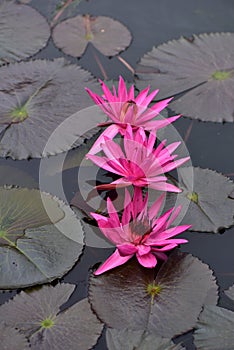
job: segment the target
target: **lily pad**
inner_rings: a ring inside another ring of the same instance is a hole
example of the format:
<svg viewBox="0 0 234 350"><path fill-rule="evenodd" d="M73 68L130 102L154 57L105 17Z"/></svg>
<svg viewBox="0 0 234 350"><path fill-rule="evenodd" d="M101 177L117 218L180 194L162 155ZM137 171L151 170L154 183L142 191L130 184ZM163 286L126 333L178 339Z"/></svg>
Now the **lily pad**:
<svg viewBox="0 0 234 350"><path fill-rule="evenodd" d="M197 349L202 350L234 350L234 339L233 335L234 323L234 312L220 307L212 306L206 306L200 316L194 336L194 341Z"/></svg>
<svg viewBox="0 0 234 350"><path fill-rule="evenodd" d="M47 282L63 276L66 272L70 270L79 257L82 252L83 244L83 230L80 221L78 221L70 208L57 199L45 193L35 190L12 188L0 188L0 212L1 216L0 227L0 289L12 289Z"/></svg>
<svg viewBox="0 0 234 350"><path fill-rule="evenodd" d="M24 335L20 334L17 330L12 327L6 326L3 322L1 323L0 324L0 337L1 349L4 350L27 350L29 349L29 345Z"/></svg>
<svg viewBox="0 0 234 350"><path fill-rule="evenodd" d="M83 143L85 139L97 132L96 128L97 124L106 120L105 114L98 111L99 107L87 108L93 104L85 90L85 86L98 91L100 88L88 72L75 65L69 65L62 59L57 59L53 61L39 60L18 63L0 68L1 81L0 82L0 102L1 110L0 115L1 119L0 123L4 128L1 135L0 142L0 156L5 157L9 156L15 159L25 159L29 157L33 157L38 158L59 153L66 151Z"/></svg>
<svg viewBox="0 0 234 350"><path fill-rule="evenodd" d="M50 36L50 28L45 18L41 14L31 7L24 5L17 4L12 1L8 1L1 0L0 3L0 65L11 62L19 61L35 54L45 46Z"/></svg>
<svg viewBox="0 0 234 350"><path fill-rule="evenodd" d="M191 179L191 167L182 167L184 168L178 169L179 179L178 187L182 188L182 192L176 195L172 194L169 195L168 207L172 206L176 199L176 205L182 205L182 210L177 221L183 224L188 223L192 225L191 230L205 232L219 232L222 228L227 228L233 225L234 207L234 200L229 197L234 188L233 182L229 179L221 174L209 169L202 169L198 167L193 167L193 179ZM186 211L183 210L186 207Z"/></svg>
<svg viewBox="0 0 234 350"><path fill-rule="evenodd" d="M101 320L109 327L121 330L128 328L130 330L143 330L152 333L156 336L171 338L193 328L208 294L209 294L209 303L216 304L217 300L217 287L212 272L207 265L203 263L191 255L176 251L169 256L167 263L166 261L162 266L154 279L155 269L148 269L144 268L133 259L126 264L97 277L92 276L90 280L89 293L89 298L93 309Z"/></svg>
<svg viewBox="0 0 234 350"><path fill-rule="evenodd" d="M118 54L129 46L132 39L131 34L127 28L121 23L111 18L102 16L94 17L87 15L83 16L79 15L68 19L58 24L54 29L52 34L55 45L65 53L74 57L81 57L84 53L89 42L90 42L103 54L107 56L114 56Z"/></svg>
<svg viewBox="0 0 234 350"><path fill-rule="evenodd" d="M112 329L108 328L106 334L106 338L108 350L120 350L118 349L125 350L182 350L184 349L180 344L176 345L170 340L165 338L158 337L153 334L146 332L142 331L120 330Z"/></svg>
<svg viewBox="0 0 234 350"><path fill-rule="evenodd" d="M233 301L234 301L234 285L232 285L226 292L225 290L225 294Z"/></svg>
<svg viewBox="0 0 234 350"><path fill-rule="evenodd" d="M137 85L140 89L147 84L154 86L161 87L158 96L159 99L183 93L183 95L170 104L170 108L179 113L192 118L207 121L220 122L224 121L233 122L234 110L234 68L233 64L234 56L234 33L213 33L209 34L194 35L192 38L180 38L153 48L151 52L147 53L140 62L137 70L137 74L140 80Z"/></svg>
<svg viewBox="0 0 234 350"><path fill-rule="evenodd" d="M84 350L89 349L96 343L102 331L103 326L91 310L87 299L82 300L64 311L61 312L60 308L68 299L74 290L75 286L68 284L59 284L55 287L49 286L44 286L38 290L27 293L23 292L19 294L12 300L0 307L0 319L4 319L6 324L12 327L15 327L30 340L32 350L74 350L78 348Z"/></svg>

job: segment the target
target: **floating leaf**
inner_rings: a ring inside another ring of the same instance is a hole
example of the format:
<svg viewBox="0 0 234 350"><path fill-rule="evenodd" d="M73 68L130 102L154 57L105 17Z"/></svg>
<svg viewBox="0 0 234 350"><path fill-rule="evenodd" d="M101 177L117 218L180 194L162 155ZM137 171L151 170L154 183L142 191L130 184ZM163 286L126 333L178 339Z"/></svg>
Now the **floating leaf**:
<svg viewBox="0 0 234 350"><path fill-rule="evenodd" d="M0 188L0 212L1 216L0 225L0 289L10 289L27 286L40 283L44 283L63 276L66 272L70 270L82 252L83 242L83 230L81 224L76 218L74 214L69 207L64 205L61 201L37 190L33 190L14 188Z"/></svg>
<svg viewBox="0 0 234 350"><path fill-rule="evenodd" d="M179 222L183 224L188 223L192 225L191 230L195 231L210 232L219 232L220 229L227 228L233 225L234 205L234 201L228 197L234 188L233 182L226 177L212 170L206 169L187 167L178 169L179 179L178 187L182 188L182 192L176 195L172 194L169 195L169 199L168 206L171 207L176 199L177 200L176 205L182 205L182 211L178 218Z"/></svg>
<svg viewBox="0 0 234 350"><path fill-rule="evenodd" d="M225 294L233 301L234 301L234 285L232 285L226 292L225 290Z"/></svg>
<svg viewBox="0 0 234 350"><path fill-rule="evenodd" d="M4 350L25 350L29 349L29 346L26 338L16 330L12 327L6 326L3 322L1 323L0 324L0 337L1 349Z"/></svg>
<svg viewBox="0 0 234 350"><path fill-rule="evenodd" d="M17 63L0 69L1 80L0 85L0 103L1 107L0 118L0 124L6 127L2 132L0 143L0 156L4 157L9 156L15 159L24 159L30 157L39 157L57 154L83 143L86 138L98 131L93 129L99 122L103 122L106 118L104 114L100 111L98 107L85 108L92 105L92 102L85 90L86 86L97 91L99 88L89 73L74 65L67 65L63 59L57 59L53 61L39 60L28 62Z"/></svg>
<svg viewBox="0 0 234 350"><path fill-rule="evenodd" d="M9 2L2 0L0 2L0 65L9 62L18 61L33 55L45 46L50 36L50 28L45 18L41 14L31 7L17 4L12 1Z"/></svg>
<svg viewBox="0 0 234 350"><path fill-rule="evenodd" d="M212 272L207 265L195 258L191 255L175 251L162 266L154 279L155 270L144 268L133 259L124 265L97 277L92 276L90 280L89 295L93 310L97 313L98 317L110 327L122 330L128 328L132 330L143 330L154 333L155 336L170 338L189 330L194 326L208 293L210 294L210 304L216 304L217 298L217 287Z"/></svg>
<svg viewBox="0 0 234 350"><path fill-rule="evenodd" d="M77 350L77 348L84 350L89 349L95 344L102 331L103 326L91 310L87 299L84 299L64 311L60 312L60 307L67 301L74 289L75 285L65 284L58 284L56 287L44 286L38 290L33 291L29 293L21 292L12 300L0 307L0 319L4 319L5 323L20 330L20 332L30 338L31 348L34 350Z"/></svg>
<svg viewBox="0 0 234 350"><path fill-rule="evenodd" d="M174 96L180 93L184 93L181 97L170 104L170 108L189 117L206 121L220 122L224 121L233 122L234 86L234 71L233 67L234 53L234 33L213 33L209 34L194 35L192 39L182 38L168 42L159 46L144 56L139 65L137 71L140 81L138 84L139 89L149 83L154 87L159 87L160 91L157 97L161 99L170 96Z"/></svg>
<svg viewBox="0 0 234 350"><path fill-rule="evenodd" d="M109 350L120 350L118 349L125 350L183 350L184 348L180 345L175 345L171 340L164 338L158 337L153 334L147 332L141 331L122 330L112 329L107 329L106 336L107 345Z"/></svg>
<svg viewBox="0 0 234 350"><path fill-rule="evenodd" d="M76 57L80 57L83 55L88 44L90 42L102 53L107 56L112 56L116 55L127 47L128 47L131 41L131 35L128 29L121 23L111 18L102 16L94 17L87 15L83 16L80 15L66 20L58 24L54 29L52 34L55 45L67 54Z"/></svg>
<svg viewBox="0 0 234 350"><path fill-rule="evenodd" d="M234 323L234 312L226 309L214 306L206 306L200 316L194 336L195 344L198 350L234 350L234 339L233 335Z"/></svg>

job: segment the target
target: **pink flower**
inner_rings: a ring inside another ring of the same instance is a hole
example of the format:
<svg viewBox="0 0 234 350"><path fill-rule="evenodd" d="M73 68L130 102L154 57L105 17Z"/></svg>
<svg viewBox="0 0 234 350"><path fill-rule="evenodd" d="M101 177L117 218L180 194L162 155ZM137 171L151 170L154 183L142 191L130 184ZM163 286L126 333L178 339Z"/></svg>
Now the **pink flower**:
<svg viewBox="0 0 234 350"><path fill-rule="evenodd" d="M132 85L128 92L122 77L120 75L118 89L118 95L116 91L115 86L113 86L113 94L102 81L103 97L101 97L87 88L85 88L95 103L107 114L110 119L107 123L99 124L99 126L108 126L108 127L94 144L92 148L89 152L91 154L97 154L100 150L99 144L103 141L105 135L112 139L119 132L124 136L126 127L130 124L134 128L142 127L148 131L155 131L171 123L180 117L180 115L165 119L152 120L168 105L172 98L167 99L156 103L148 109L148 106L157 94L159 90L155 90L148 95L150 88L149 86L144 90L140 92L138 96L134 98L134 86Z"/></svg>
<svg viewBox="0 0 234 350"><path fill-rule="evenodd" d="M155 150L154 146L156 139L155 133L151 133L148 138L142 128L139 128L134 134L131 126L128 124L126 131L123 142L124 142L124 153L119 145L106 137L104 137L105 142L103 142L100 146L106 156L100 156L88 154L86 157L96 164L98 166L106 170L119 175L119 179L111 183L97 186L98 189L109 189L119 187L124 187L132 185L139 187L143 187L147 186L154 189L163 191L180 192L181 190L175 186L167 182L167 177L163 174L178 167L189 159L188 157L176 160L177 155L172 155L172 153L180 144L180 142L173 143L165 147L166 140L160 143Z"/></svg>
<svg viewBox="0 0 234 350"><path fill-rule="evenodd" d="M96 221L103 234L116 246L116 250L98 269L94 275L99 275L107 271L125 263L135 255L139 263L143 266L149 268L155 267L157 263L157 259L166 260L167 258L166 252L175 248L180 244L188 242L184 239L173 239L173 237L183 232L192 226L185 225L174 227L170 227L180 212L181 207L171 209L161 216L157 217L164 200L164 195L160 196L156 202L152 205L150 209L147 208L148 202L148 195L143 200L141 189L136 187L132 201L129 193L126 189L124 210L120 221L119 217L110 199L107 200L107 206L109 217L94 213L90 213Z"/></svg>

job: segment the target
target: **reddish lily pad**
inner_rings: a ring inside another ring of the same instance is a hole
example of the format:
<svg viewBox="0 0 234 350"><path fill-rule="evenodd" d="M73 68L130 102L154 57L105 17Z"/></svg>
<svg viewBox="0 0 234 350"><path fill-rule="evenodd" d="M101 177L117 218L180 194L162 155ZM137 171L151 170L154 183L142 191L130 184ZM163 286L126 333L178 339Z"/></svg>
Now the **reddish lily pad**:
<svg viewBox="0 0 234 350"><path fill-rule="evenodd" d="M83 16L80 15L66 20L58 24L54 29L52 34L55 45L67 54L76 57L81 57L84 53L89 42L90 42L102 53L107 56L115 56L129 46L132 38L128 29L121 23L111 18L102 16L94 17L87 15Z"/></svg>
<svg viewBox="0 0 234 350"><path fill-rule="evenodd" d="M176 195L172 194L169 195L168 207L171 207L176 200L176 205L182 205L182 210L177 220L183 224L192 224L191 230L205 232L219 232L222 228L227 228L233 225L234 205L234 200L229 197L234 188L234 183L229 179L223 175L209 169L202 169L197 167L193 168L189 167L182 167L184 168L178 169L179 181L176 185L181 188L182 192ZM193 172L193 178L190 176Z"/></svg>
<svg viewBox="0 0 234 350"><path fill-rule="evenodd" d="M234 58L234 33L213 33L209 34L194 35L192 38L181 38L177 40L170 41L155 48L143 57L137 69L137 74L140 80L137 85L140 88L148 84L159 87L160 91L157 97L161 99L169 96L173 96L183 93L183 95L170 104L170 108L179 113L192 118L207 121L220 122L224 121L233 122L234 110L234 68L233 64Z"/></svg>
<svg viewBox="0 0 234 350"><path fill-rule="evenodd" d="M122 330L112 329L108 328L106 334L106 338L108 350L117 350L121 349L126 350L182 350L184 349L180 344L176 345L170 340L165 338L158 337L151 333L140 331Z"/></svg>
<svg viewBox="0 0 234 350"><path fill-rule="evenodd" d="M83 246L83 230L81 224L77 219L71 209L62 202L48 194L35 190L12 188L0 188L0 211L1 215L0 226L0 289L9 289L30 286L35 284L48 282L60 277L70 270L79 257L82 252Z"/></svg>
<svg viewBox="0 0 234 350"><path fill-rule="evenodd" d="M0 324L0 337L1 349L4 350L27 350L29 349L29 345L24 335L20 334L17 330L12 327L6 326L3 322L1 323Z"/></svg>
<svg viewBox="0 0 234 350"><path fill-rule="evenodd" d="M209 304L216 304L217 300L217 286L211 271L208 266L191 255L176 251L169 256L167 263L163 264L155 278L154 277L156 270L144 268L133 259L126 264L97 277L92 276L90 280L89 293L89 298L93 309L101 320L106 323L108 327L122 330L127 328L131 330L144 330L152 333L156 336L171 338L193 328L209 293Z"/></svg>
<svg viewBox="0 0 234 350"><path fill-rule="evenodd" d="M50 36L50 28L45 18L41 14L31 7L24 5L17 4L12 1L7 1L1 0L0 3L0 65L9 62L19 61L35 54L45 46Z"/></svg>
<svg viewBox="0 0 234 350"><path fill-rule="evenodd" d="M93 105L85 90L85 86L98 90L98 86L90 74L79 67L75 65L69 65L62 59L57 59L53 61L40 60L18 63L0 68L1 81L0 84L0 104L1 108L0 117L0 124L3 128L0 143L0 156L5 157L9 156L15 159L24 159L30 157L38 158L63 152L84 142L84 140L97 132L96 127L99 122L103 122L106 118L103 113L97 111L98 107L94 110L85 108Z"/></svg>
<svg viewBox="0 0 234 350"><path fill-rule="evenodd" d="M28 293L22 292L12 300L0 307L0 319L4 319L4 322L8 325L16 328L30 340L31 349L36 350L77 350L77 348L84 350L89 349L96 343L102 331L103 326L91 310L88 300L84 299L65 310L61 312L60 308L68 299L74 290L75 286L68 284L58 284L56 287L46 286Z"/></svg>
<svg viewBox="0 0 234 350"><path fill-rule="evenodd" d="M194 335L194 341L197 349L202 350L234 350L234 339L233 335L234 323L234 312L220 307L210 305L205 307L199 318L199 321L196 327L197 329Z"/></svg>

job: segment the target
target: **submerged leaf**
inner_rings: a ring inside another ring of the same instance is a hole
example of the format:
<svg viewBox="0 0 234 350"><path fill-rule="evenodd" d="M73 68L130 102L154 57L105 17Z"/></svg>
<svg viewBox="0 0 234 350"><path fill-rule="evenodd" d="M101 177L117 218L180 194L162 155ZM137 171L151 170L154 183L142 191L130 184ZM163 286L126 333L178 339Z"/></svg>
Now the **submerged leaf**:
<svg viewBox="0 0 234 350"><path fill-rule="evenodd" d="M81 224L76 218L73 212L59 200L45 193L35 190L12 188L0 188L0 212L1 216L0 223L0 289L10 289L48 282L63 275L70 270L82 252L83 244L83 230Z"/></svg>
<svg viewBox="0 0 234 350"><path fill-rule="evenodd" d="M234 323L234 312L220 307L212 306L206 306L200 316L199 321L197 325L197 330L195 331L194 338L195 344L198 350L234 350L234 339L233 335Z"/></svg>
<svg viewBox="0 0 234 350"><path fill-rule="evenodd" d="M120 350L118 349L125 350L182 350L184 349L180 344L176 345L170 340L168 339L156 336L154 334L142 331L121 330L113 329L108 328L106 334L106 338L108 350Z"/></svg>
<svg viewBox="0 0 234 350"><path fill-rule="evenodd" d="M67 301L74 289L75 285L65 284L58 284L56 287L44 286L38 290L33 291L28 293L22 292L12 300L0 307L0 319L4 319L6 324L16 328L30 339L31 347L34 350L77 350L77 348L84 350L89 349L95 344L102 331L103 326L91 310L87 299L82 300L64 311L60 312L60 307Z"/></svg>
<svg viewBox="0 0 234 350"><path fill-rule="evenodd" d="M2 0L0 2L0 65L9 62L18 61L33 55L45 46L50 36L50 28L45 18L41 14L31 7L17 4L12 1L9 2Z"/></svg>
<svg viewBox="0 0 234 350"><path fill-rule="evenodd" d="M154 279L155 269L145 269L133 259L126 264L97 277L92 276L90 280L89 295L93 310L97 313L98 317L110 327L122 330L127 328L131 330L144 330L153 333L158 336L170 338L189 330L195 325L197 318L208 295L211 304L216 304L217 298L217 287L212 272L207 265L190 255L176 251L169 256L168 261L164 263Z"/></svg>
<svg viewBox="0 0 234 350"><path fill-rule="evenodd" d="M232 285L229 289L225 291L225 293L234 303L234 285Z"/></svg>
<svg viewBox="0 0 234 350"><path fill-rule="evenodd" d="M196 119L207 121L221 122L224 121L233 122L234 86L234 69L233 65L234 55L234 33L213 33L209 34L194 35L192 39L181 38L177 40L170 41L155 48L143 57L137 69L137 74L140 80L137 85L140 88L150 83L153 88L157 86L160 90L157 97L161 99L166 97L184 93L181 97L170 104L170 108L181 114Z"/></svg>
<svg viewBox="0 0 234 350"><path fill-rule="evenodd" d="M0 143L0 156L4 157L8 156L17 159L24 159L30 157L34 157L38 158L63 152L83 143L85 139L97 132L95 128L97 124L106 120L105 114L98 111L98 107L86 108L93 105L85 90L85 86L98 91L98 86L89 73L74 65L69 65L62 59L57 59L53 61L38 60L13 64L5 67L0 68L1 81L0 82L0 123L3 127Z"/></svg>
<svg viewBox="0 0 234 350"><path fill-rule="evenodd" d="M179 183L177 184L182 190L182 192L176 195L172 194L169 195L168 207L171 207L176 200L176 205L182 205L182 210L177 220L183 224L191 224L192 226L191 230L195 231L210 232L219 232L220 229L227 228L233 225L234 205L234 201L228 197L234 188L233 182L221 174L209 169L194 168L190 167L183 167L178 170L179 178Z"/></svg>
<svg viewBox="0 0 234 350"><path fill-rule="evenodd" d="M132 39L129 30L121 23L111 18L102 16L94 17L87 15L83 16L79 15L68 19L58 24L53 31L53 39L57 47L67 54L75 57L79 57L83 55L88 44L90 42L102 53L107 56L112 56L116 55L127 47L128 47Z"/></svg>
<svg viewBox="0 0 234 350"><path fill-rule="evenodd" d="M24 335L21 334L15 329L13 327L7 326L2 322L0 322L0 339L1 349L4 350L28 350L29 346L27 340Z"/></svg>

